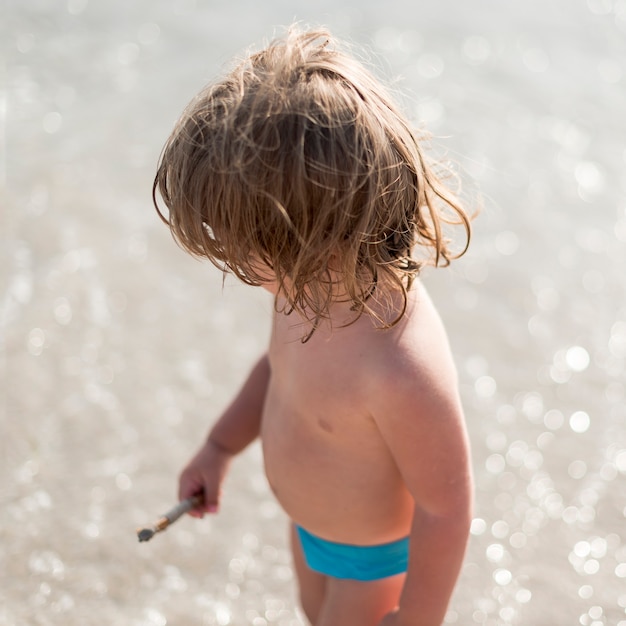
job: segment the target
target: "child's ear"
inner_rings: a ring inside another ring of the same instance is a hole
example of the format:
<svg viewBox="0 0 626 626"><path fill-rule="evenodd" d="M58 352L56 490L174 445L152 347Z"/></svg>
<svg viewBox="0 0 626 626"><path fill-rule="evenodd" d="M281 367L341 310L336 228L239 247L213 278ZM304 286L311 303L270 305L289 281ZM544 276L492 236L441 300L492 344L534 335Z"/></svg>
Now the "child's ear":
<svg viewBox="0 0 626 626"><path fill-rule="evenodd" d="M333 251L329 257L328 266L328 270L338 272L341 268L341 259L340 255L338 251Z"/></svg>

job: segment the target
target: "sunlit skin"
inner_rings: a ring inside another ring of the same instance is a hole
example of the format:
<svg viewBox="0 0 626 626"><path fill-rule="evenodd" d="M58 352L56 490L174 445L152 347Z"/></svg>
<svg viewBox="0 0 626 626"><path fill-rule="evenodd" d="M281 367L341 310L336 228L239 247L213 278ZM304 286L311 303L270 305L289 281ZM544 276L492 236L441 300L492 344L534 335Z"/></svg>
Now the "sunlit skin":
<svg viewBox="0 0 626 626"><path fill-rule="evenodd" d="M349 326L341 327L354 316L347 303L336 302L330 309L332 324L324 322L305 344L300 341L308 323L296 314L275 313L269 348L256 363L237 396L212 428L208 440L184 470L180 480L180 498L204 492L204 507L191 513L196 516L218 511L221 485L232 458L260 435L266 473L274 494L292 521L327 540L358 545L377 545L410 535L411 547L408 573L369 582L336 579L314 572L305 565L298 540L291 539L302 604L309 621L316 626L432 626L441 624L462 562L471 516L471 477L468 447L455 370L443 325L424 287L417 281L410 293L407 313L397 325L380 331L366 314ZM278 289L269 272L266 289L276 295ZM383 317L391 313L373 298L372 304Z"/></svg>

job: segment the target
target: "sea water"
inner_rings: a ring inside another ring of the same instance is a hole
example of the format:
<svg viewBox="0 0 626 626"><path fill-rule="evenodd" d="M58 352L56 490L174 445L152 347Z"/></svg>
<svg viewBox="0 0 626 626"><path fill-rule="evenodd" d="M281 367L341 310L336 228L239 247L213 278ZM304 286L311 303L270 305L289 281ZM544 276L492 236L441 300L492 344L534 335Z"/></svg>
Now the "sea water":
<svg viewBox="0 0 626 626"><path fill-rule="evenodd" d="M412 121L433 131L432 150L459 169L469 198L482 203L469 253L450 268L427 272L424 278L446 322L456 358L474 457L476 507L467 557L445 623L451 624L586 626L626 625L626 283L626 2L622 0L392 2L269 2L31 0L4 3L0 23L3 54L0 105L2 392L0 625L105 624L124 626L305 624L296 607L293 572L286 540L287 522L265 483L258 446L253 446L234 464L219 515L202 521L185 518L148 543L137 543L136 528L151 522L176 502L177 473L235 391L266 342L272 306L264 292L244 287L179 251L151 208L151 183L161 146L185 104L234 54L269 37L294 20L325 25L357 45L400 94Z"/></svg>

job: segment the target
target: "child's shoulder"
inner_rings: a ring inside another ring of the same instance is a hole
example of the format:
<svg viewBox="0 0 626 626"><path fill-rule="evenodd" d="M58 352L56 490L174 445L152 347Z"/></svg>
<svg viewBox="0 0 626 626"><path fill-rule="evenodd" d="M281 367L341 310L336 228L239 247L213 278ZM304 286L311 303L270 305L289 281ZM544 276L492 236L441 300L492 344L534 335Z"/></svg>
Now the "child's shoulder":
<svg viewBox="0 0 626 626"><path fill-rule="evenodd" d="M388 329L378 331L372 335L367 347L368 367L372 369L376 379L388 384L400 385L407 384L413 386L422 383L431 387L433 380L456 382L456 371L453 361L445 328L437 310L426 289L418 280L409 293L406 313L396 325Z"/></svg>
<svg viewBox="0 0 626 626"><path fill-rule="evenodd" d="M367 364L365 368L368 382L363 387L363 403L367 411L379 423L385 422L386 427L399 428L418 422L431 428L457 427L462 421L462 410L459 402L457 373L444 326L434 305L424 288L420 287L414 292L407 313L399 324L385 331L368 348Z"/></svg>

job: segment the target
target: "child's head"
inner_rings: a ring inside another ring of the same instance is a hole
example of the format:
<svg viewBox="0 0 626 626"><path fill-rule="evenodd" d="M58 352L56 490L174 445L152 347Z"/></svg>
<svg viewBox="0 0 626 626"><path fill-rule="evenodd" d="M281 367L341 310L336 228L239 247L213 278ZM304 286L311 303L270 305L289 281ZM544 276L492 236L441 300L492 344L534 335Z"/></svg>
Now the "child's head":
<svg viewBox="0 0 626 626"><path fill-rule="evenodd" d="M442 232L443 224L462 223L469 240L469 220L456 199L426 161L414 132L376 79L363 66L338 49L326 31L301 32L292 28L285 38L246 58L220 81L207 87L191 102L164 148L154 186L170 211L166 220L179 243L192 254L205 257L250 285L261 285L271 272L281 286L290 306L315 322L328 316L329 307L337 297L351 302L356 313L371 312L368 302L374 293L384 296L399 290L403 297L424 261L447 264L453 256ZM421 261L414 256L415 248L421 248Z"/></svg>

